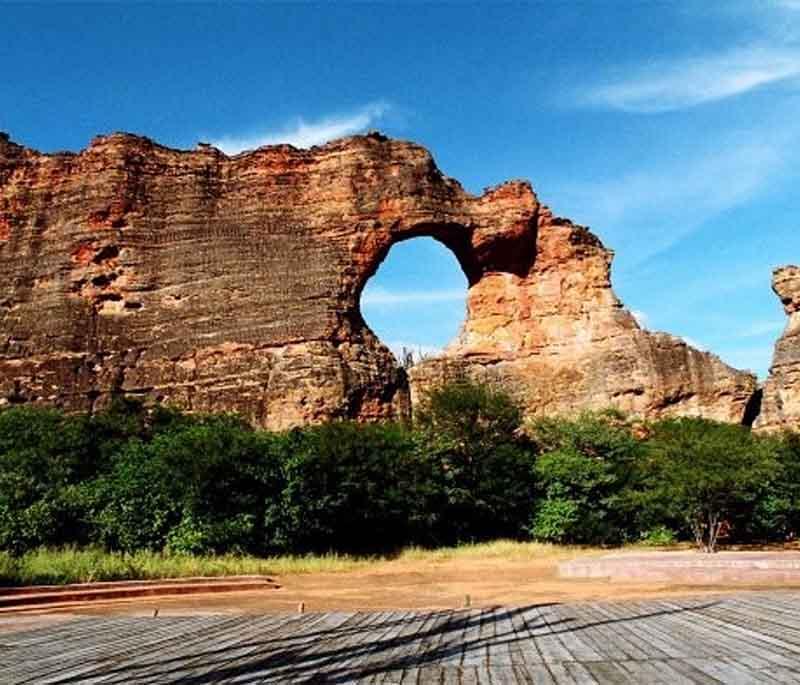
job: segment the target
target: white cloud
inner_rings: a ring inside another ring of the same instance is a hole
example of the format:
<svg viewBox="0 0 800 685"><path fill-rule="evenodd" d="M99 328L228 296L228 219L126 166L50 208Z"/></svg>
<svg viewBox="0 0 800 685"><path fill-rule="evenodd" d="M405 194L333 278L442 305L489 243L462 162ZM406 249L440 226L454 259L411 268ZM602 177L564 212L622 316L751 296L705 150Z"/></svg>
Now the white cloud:
<svg viewBox="0 0 800 685"><path fill-rule="evenodd" d="M701 351L707 351L708 347L699 342L694 339L687 336L679 336L681 340L691 347Z"/></svg>
<svg viewBox="0 0 800 685"><path fill-rule="evenodd" d="M377 102L366 105L350 115L328 117L310 122L300 118L278 131L266 131L245 136L227 136L214 140L210 143L227 154L235 154L245 150L251 150L265 145L290 144L300 148L308 148L338 138L354 134L363 131L383 118L389 109L389 104L382 102Z"/></svg>
<svg viewBox="0 0 800 685"><path fill-rule="evenodd" d="M457 302L466 300L466 291L462 289L454 289L419 291L391 291L381 288L367 288L361 296L361 305L366 307L375 306L406 306L425 305L438 302Z"/></svg>
<svg viewBox="0 0 800 685"><path fill-rule="evenodd" d="M643 312L639 310L631 310L631 314L642 329L647 329L649 324L649 317Z"/></svg>
<svg viewBox="0 0 800 685"><path fill-rule="evenodd" d="M748 47L732 50L721 54L656 63L624 79L595 86L577 95L580 103L640 113L654 113L683 109L739 95L764 85L800 77L800 51L792 48Z"/></svg>
<svg viewBox="0 0 800 685"><path fill-rule="evenodd" d="M790 161L798 135L796 122L758 131L746 131L713 140L714 146L696 150L692 155L653 164L649 167L603 181L579 182L572 180L558 191L558 204L568 215L591 224L606 242L623 255L630 267L669 247L691 233L713 216L749 201L780 176Z"/></svg>

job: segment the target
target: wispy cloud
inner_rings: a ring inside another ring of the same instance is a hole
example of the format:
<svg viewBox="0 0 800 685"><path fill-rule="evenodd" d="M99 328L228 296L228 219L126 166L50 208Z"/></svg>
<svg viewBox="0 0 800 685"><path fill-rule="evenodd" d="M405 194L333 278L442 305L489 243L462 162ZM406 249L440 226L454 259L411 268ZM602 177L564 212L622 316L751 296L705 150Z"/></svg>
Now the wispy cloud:
<svg viewBox="0 0 800 685"><path fill-rule="evenodd" d="M360 132L375 124L383 118L390 108L386 102L377 102L369 104L354 112L344 115L326 117L309 122L300 117L278 130L269 130L242 136L225 136L211 141L213 145L228 154L233 154L267 145L290 144L300 148L308 148L331 140Z"/></svg>
<svg viewBox="0 0 800 685"><path fill-rule="evenodd" d="M455 289L420 291L391 291L381 288L367 288L361 296L361 305L366 307L375 306L396 306L400 307L407 306L425 305L438 302L463 302L466 298L466 291Z"/></svg>
<svg viewBox="0 0 800 685"><path fill-rule="evenodd" d="M647 329L649 324L649 317L643 311L637 310L631 310L631 314L642 329Z"/></svg>
<svg viewBox="0 0 800 685"><path fill-rule="evenodd" d="M708 347L695 339L688 336L679 336L681 340L691 347L701 351L707 351Z"/></svg>
<svg viewBox="0 0 800 685"><path fill-rule="evenodd" d="M760 130L734 132L710 141L713 147L708 144L676 159L654 160L649 166L620 176L600 181L579 182L572 179L559 190L558 206L578 220L590 223L612 247L625 256L628 267L634 266L683 239L712 217L722 212L746 203L777 181L792 161L792 151L800 135L797 123L778 122L774 127L766 125Z"/></svg>
<svg viewBox="0 0 800 685"><path fill-rule="evenodd" d="M604 107L639 113L655 113L683 109L739 95L765 85L800 77L800 50L787 47L752 46L736 49L720 54L655 63L622 79L603 83L584 90L577 97L580 104Z"/></svg>

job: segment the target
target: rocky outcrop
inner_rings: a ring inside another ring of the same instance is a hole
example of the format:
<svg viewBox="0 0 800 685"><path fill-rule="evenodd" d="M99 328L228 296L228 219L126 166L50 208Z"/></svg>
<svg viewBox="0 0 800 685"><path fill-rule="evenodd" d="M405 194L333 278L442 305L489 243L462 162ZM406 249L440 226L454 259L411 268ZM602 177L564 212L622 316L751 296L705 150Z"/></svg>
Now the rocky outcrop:
<svg viewBox="0 0 800 685"><path fill-rule="evenodd" d="M415 396L446 378L464 374L483 381L495 381L512 390L531 413L569 413L611 406L646 417L689 415L740 423L757 385L754 375L734 370L714 355L694 349L675 336L643 330L615 296L610 283L611 254L589 230L553 216L546 208L539 208L536 219L536 256L527 272L490 272L469 289L467 317L462 335L447 349L445 358L426 361L411 370Z"/></svg>
<svg viewBox="0 0 800 685"><path fill-rule="evenodd" d="M426 149L375 134L345 139L307 150L277 145L230 157L205 144L192 151L171 150L139 136L117 134L97 138L81 153L41 154L0 138L0 404L33 402L85 410L105 405L117 393L170 402L191 410L236 410L265 427L278 428L339 417L367 420L400 416L408 412L409 394L405 374L363 321L359 307L360 291L396 241L430 235L453 250L469 282L468 314L463 333L445 355L412 369L414 395L438 379L460 373L501 381L524 401L530 413L614 406L646 415L693 414L739 422L756 380L671 336L643 331L615 297L609 281L611 254L590 231L550 214L526 182L509 182L474 197L440 173Z"/></svg>
<svg viewBox="0 0 800 685"><path fill-rule="evenodd" d="M771 431L785 428L796 429L800 426L800 268L796 266L786 266L775 269L773 273L772 288L782 302L788 321L785 329L775 346L774 355L768 378L764 385L761 403L761 410L754 427L758 430Z"/></svg>

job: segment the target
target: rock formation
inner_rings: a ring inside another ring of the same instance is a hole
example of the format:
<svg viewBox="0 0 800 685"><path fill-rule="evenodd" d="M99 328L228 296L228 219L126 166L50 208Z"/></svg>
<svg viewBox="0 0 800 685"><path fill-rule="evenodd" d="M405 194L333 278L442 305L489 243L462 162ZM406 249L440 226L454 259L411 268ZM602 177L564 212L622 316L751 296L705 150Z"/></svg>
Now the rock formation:
<svg viewBox="0 0 800 685"><path fill-rule="evenodd" d="M800 268L796 266L784 266L774 270L772 284L774 291L781 301L785 312L789 318L785 329L775 346L773 359L768 378L764 385L760 413L754 425L756 429L766 431L800 427Z"/></svg>
<svg viewBox="0 0 800 685"><path fill-rule="evenodd" d="M230 157L205 144L192 151L177 151L133 135L116 134L97 138L82 153L41 154L0 137L0 404L34 402L83 411L98 408L119 394L170 402L191 410L236 410L263 427L280 428L342 416L366 420L403 415L409 410L407 376L362 320L358 302L362 288L396 241L430 235L452 249L469 281L468 314L462 335L444 356L413 368L413 395L438 379L455 373L500 380L523 400L531 414L612 405L645 415L688 414L740 421L756 380L675 338L642 330L612 292L609 276L611 253L586 229L553 216L524 181L505 183L475 198L440 172L425 148L374 134L354 137L307 150L275 145Z"/></svg>

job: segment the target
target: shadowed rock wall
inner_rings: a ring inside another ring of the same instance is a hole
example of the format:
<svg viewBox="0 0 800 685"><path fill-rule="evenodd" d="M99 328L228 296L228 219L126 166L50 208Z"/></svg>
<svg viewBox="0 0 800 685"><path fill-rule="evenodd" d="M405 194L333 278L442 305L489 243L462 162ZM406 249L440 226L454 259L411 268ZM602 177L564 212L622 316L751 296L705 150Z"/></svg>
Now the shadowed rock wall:
<svg viewBox="0 0 800 685"><path fill-rule="evenodd" d="M468 313L463 333L442 359L431 360L412 369L413 395L440 378L462 373L503 381L533 413L613 406L647 415L692 414L739 422L756 380L670 336L643 331L615 297L609 281L611 254L589 230L552 216L525 182L508 182L474 198L440 172L425 148L375 135L352 137L306 151L278 145L230 157L207 145L190 152L169 149L137 136L117 134L96 138L82 153L41 154L0 137L0 404L35 402L75 409L97 409L118 393L171 402L193 411L237 410L259 425L276 429L343 416L369 420L407 414L409 397L406 375L361 319L359 294L394 242L417 236L432 236L454 251L469 282Z"/></svg>

